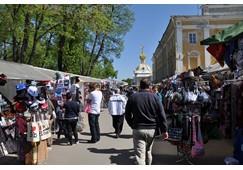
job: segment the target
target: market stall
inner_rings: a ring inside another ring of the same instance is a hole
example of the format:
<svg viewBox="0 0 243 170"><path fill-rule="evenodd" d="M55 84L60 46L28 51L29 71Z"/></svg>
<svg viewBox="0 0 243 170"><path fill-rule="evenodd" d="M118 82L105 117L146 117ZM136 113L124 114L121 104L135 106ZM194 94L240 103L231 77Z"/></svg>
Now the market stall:
<svg viewBox="0 0 243 170"><path fill-rule="evenodd" d="M84 89L84 80L78 75L61 72L57 72L53 70L39 68L29 65L14 63L0 60L0 72L4 72L0 74L0 128L0 158L11 153L17 154L17 159L21 161L24 164L44 164L48 156L47 147L52 135L51 131L52 125L50 120L55 116L57 116L53 110L57 111L59 105L65 102L65 95L69 90L73 95L73 100L77 100L81 104L83 99ZM98 79L83 76L89 82L97 82L100 80ZM82 118L80 115L80 122Z"/></svg>
<svg viewBox="0 0 243 170"><path fill-rule="evenodd" d="M220 129L225 138L230 138L235 140L234 147L233 156L239 163L241 166L243 163L243 148L242 150L243 142L243 97L242 93L243 81L243 21L242 21L228 28L223 30L212 36L202 41L201 40L201 45L208 45L207 50L218 62L222 68L226 64L230 70L234 75L231 79L226 79L222 80L219 84L218 97L216 97L220 103Z"/></svg>

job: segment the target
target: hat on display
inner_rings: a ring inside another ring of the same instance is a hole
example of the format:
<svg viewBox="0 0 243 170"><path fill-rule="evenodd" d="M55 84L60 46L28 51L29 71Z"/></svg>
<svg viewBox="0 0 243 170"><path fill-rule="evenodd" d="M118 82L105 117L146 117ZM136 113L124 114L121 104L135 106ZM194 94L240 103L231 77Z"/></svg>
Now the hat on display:
<svg viewBox="0 0 243 170"><path fill-rule="evenodd" d="M53 87L51 86L51 82L48 82L46 85L46 89L47 91L52 90L53 90Z"/></svg>
<svg viewBox="0 0 243 170"><path fill-rule="evenodd" d="M47 103L46 102L44 103L40 106L41 111L46 112L48 107Z"/></svg>
<svg viewBox="0 0 243 170"><path fill-rule="evenodd" d="M26 106L29 108L29 107L33 102L31 97L27 92L24 97Z"/></svg>
<svg viewBox="0 0 243 170"><path fill-rule="evenodd" d="M30 109L32 111L37 111L38 107L39 109L38 102L33 102L30 106L29 110Z"/></svg>
<svg viewBox="0 0 243 170"><path fill-rule="evenodd" d="M39 104L44 104L46 101L44 97L44 95L45 94L41 93L36 97L38 98L36 98Z"/></svg>
<svg viewBox="0 0 243 170"><path fill-rule="evenodd" d="M25 84L19 83L21 84L17 84L16 87L16 91L18 91L22 90L27 89L27 86Z"/></svg>
<svg viewBox="0 0 243 170"><path fill-rule="evenodd" d="M180 80L183 81L190 80L197 81L198 79L199 78L194 76L194 72L191 70L189 70L186 74L185 72L185 76Z"/></svg>
<svg viewBox="0 0 243 170"><path fill-rule="evenodd" d="M61 106L63 105L63 101L62 100L58 100L57 103L60 107Z"/></svg>
<svg viewBox="0 0 243 170"><path fill-rule="evenodd" d="M33 97L37 97L38 96L38 92L37 87L33 86L29 86L29 88L27 90L28 94L32 96Z"/></svg>

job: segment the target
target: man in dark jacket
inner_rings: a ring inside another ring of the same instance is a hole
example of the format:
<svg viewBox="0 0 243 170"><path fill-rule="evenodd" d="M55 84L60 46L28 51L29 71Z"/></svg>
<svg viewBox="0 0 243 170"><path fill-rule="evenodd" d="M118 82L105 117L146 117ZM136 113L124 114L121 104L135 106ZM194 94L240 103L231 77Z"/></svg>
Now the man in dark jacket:
<svg viewBox="0 0 243 170"><path fill-rule="evenodd" d="M133 139L134 149L136 160L138 165L151 165L152 161L152 147L154 142L155 136L156 126L159 127L162 134L162 138L163 140L168 138L167 126L167 122L165 114L164 109L160 101L158 96L154 94L149 91L149 83L148 79L144 78L140 81L140 91L136 93L131 95L127 103L125 113L125 118L128 124L133 130Z"/></svg>

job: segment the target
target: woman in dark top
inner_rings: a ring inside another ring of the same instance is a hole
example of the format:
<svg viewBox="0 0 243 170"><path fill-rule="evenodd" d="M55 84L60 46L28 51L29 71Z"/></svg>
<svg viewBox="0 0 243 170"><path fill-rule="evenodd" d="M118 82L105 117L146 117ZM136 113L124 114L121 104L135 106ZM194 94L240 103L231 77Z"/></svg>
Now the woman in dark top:
<svg viewBox="0 0 243 170"><path fill-rule="evenodd" d="M78 138L78 136L76 128L79 114L80 110L80 107L77 101L72 101L72 95L69 91L66 95L67 102L64 104L65 114L66 123L67 133L68 133L67 135L69 140L68 144L72 145L72 132L73 132L75 139L75 143L77 144L79 143Z"/></svg>

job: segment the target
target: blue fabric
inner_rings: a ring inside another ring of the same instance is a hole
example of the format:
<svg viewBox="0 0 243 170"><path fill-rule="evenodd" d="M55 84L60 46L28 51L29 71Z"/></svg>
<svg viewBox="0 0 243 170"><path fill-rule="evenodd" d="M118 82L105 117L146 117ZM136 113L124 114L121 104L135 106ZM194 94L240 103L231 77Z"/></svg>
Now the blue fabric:
<svg viewBox="0 0 243 170"><path fill-rule="evenodd" d="M233 43L229 44L228 44L226 48L227 48L226 51L223 56L224 61L230 69L232 71L236 70L234 69L235 67L233 65L231 56L232 56L236 48L236 45L234 41Z"/></svg>
<svg viewBox="0 0 243 170"><path fill-rule="evenodd" d="M162 96L158 91L157 96L159 97L161 104L162 102Z"/></svg>

